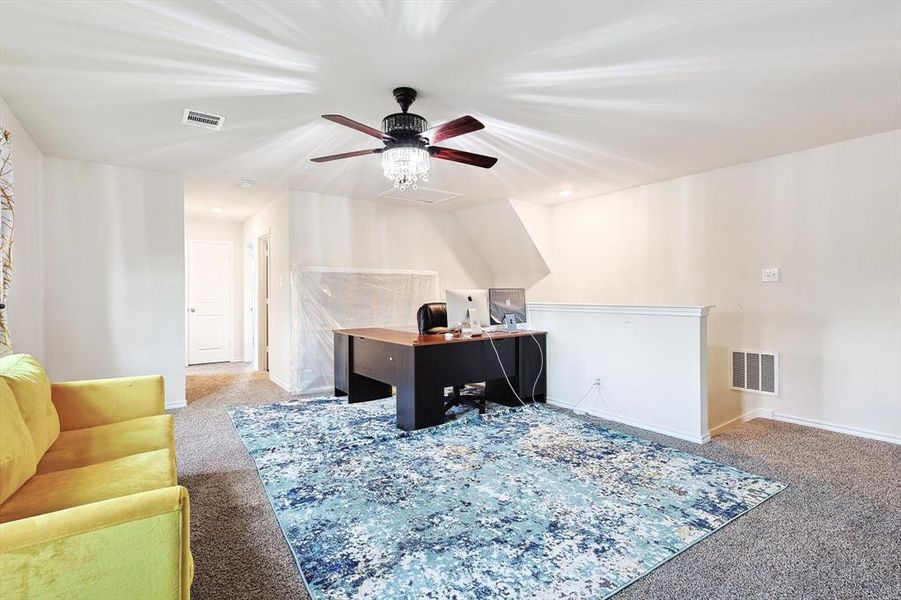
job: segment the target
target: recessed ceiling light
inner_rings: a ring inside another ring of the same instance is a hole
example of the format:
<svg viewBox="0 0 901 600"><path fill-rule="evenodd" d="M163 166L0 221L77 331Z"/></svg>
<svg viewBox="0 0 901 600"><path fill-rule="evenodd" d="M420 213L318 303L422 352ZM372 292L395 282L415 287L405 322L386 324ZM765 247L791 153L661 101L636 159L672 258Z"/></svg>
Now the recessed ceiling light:
<svg viewBox="0 0 901 600"><path fill-rule="evenodd" d="M243 179L238 182L239 187L246 189L249 189L254 187L255 183L253 180L247 179Z"/></svg>
<svg viewBox="0 0 901 600"><path fill-rule="evenodd" d="M570 197L574 194L573 190L572 190L566 189L568 190L561 190L559 194L565 197Z"/></svg>
<svg viewBox="0 0 901 600"><path fill-rule="evenodd" d="M221 213L223 212L223 208L219 207L215 207L211 209L213 213Z"/></svg>

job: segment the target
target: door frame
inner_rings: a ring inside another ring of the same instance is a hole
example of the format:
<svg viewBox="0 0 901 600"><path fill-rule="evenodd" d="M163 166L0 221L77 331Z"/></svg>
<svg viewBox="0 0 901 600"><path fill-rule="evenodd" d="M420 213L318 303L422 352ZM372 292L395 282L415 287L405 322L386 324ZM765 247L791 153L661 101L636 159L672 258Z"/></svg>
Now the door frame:
<svg viewBox="0 0 901 600"><path fill-rule="evenodd" d="M270 372L269 342L271 293L271 240L269 232L256 238L257 258L257 296L256 301L257 311L256 334L255 338L256 346L255 362L258 371Z"/></svg>
<svg viewBox="0 0 901 600"><path fill-rule="evenodd" d="M224 362L232 362L234 355L234 248L233 242L226 240L187 239L185 249L185 334L186 353L185 358L186 365L197 364L213 364L211 363L190 363L190 300L191 296L190 283L191 245L197 243L224 246L228 248L227 273L227 306L226 310L227 316L226 322L227 326L227 358Z"/></svg>

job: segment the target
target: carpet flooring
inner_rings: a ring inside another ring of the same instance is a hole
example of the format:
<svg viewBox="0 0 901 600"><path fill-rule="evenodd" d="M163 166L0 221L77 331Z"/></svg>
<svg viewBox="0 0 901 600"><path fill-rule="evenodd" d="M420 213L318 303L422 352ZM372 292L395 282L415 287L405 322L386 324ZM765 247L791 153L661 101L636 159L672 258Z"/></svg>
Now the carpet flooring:
<svg viewBox="0 0 901 600"><path fill-rule="evenodd" d="M659 442L786 483L789 488L617 594L616 599L692 597L725 598L900 598L901 590L901 447L780 422L754 419L700 446L598 419L605 426ZM175 411L179 479L191 493L192 545L196 569L192 593L194 598L309 598L251 460L231 424L225 407L274 403L291 397L260 374L248 370L242 364L188 368L188 406Z"/></svg>

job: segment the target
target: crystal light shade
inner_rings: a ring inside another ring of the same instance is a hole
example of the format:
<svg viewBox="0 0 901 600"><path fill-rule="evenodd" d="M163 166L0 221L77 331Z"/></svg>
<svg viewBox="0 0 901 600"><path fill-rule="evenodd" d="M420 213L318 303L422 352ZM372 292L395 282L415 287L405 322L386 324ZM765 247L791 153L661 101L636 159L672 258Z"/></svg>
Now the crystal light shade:
<svg viewBox="0 0 901 600"><path fill-rule="evenodd" d="M385 177L394 182L394 187L403 191L409 187L418 189L417 182L428 182L429 160L429 154L426 149L417 147L396 147L387 149L382 152L382 164Z"/></svg>

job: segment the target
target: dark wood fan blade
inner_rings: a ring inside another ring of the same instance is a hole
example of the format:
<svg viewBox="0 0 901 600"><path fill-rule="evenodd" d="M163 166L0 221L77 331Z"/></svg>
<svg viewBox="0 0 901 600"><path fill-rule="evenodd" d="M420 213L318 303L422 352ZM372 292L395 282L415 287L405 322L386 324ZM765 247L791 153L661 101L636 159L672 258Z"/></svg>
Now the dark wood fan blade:
<svg viewBox="0 0 901 600"><path fill-rule="evenodd" d="M437 143L455 137L479 130L484 128L484 125L476 119L467 115L429 129L421 135L429 140L430 143Z"/></svg>
<svg viewBox="0 0 901 600"><path fill-rule="evenodd" d="M484 168L490 168L497 162L498 158L473 153L464 151L434 146L429 146L429 152L433 158L443 159Z"/></svg>
<svg viewBox="0 0 901 600"><path fill-rule="evenodd" d="M381 152L385 149L381 148L366 150L362 150L314 158L310 159L313 162L319 163L365 155L382 153Z"/></svg>
<svg viewBox="0 0 901 600"><path fill-rule="evenodd" d="M331 114L322 115L322 118L326 119L380 139L394 139L393 137L379 130L348 118L341 115Z"/></svg>

